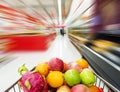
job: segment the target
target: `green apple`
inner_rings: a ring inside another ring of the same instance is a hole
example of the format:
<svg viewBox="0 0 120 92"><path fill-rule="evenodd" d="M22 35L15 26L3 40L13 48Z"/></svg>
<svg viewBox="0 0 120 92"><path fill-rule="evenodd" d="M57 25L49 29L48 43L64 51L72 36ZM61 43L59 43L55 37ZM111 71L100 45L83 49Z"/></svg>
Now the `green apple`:
<svg viewBox="0 0 120 92"><path fill-rule="evenodd" d="M80 83L81 79L80 81L80 76L78 71L74 69L70 69L66 71L64 75L64 78L66 82L69 86L73 86Z"/></svg>
<svg viewBox="0 0 120 92"><path fill-rule="evenodd" d="M94 74L93 73L90 69L86 68L85 70L84 68L80 74L81 83L85 84L87 86L91 86L95 83L96 79Z"/></svg>

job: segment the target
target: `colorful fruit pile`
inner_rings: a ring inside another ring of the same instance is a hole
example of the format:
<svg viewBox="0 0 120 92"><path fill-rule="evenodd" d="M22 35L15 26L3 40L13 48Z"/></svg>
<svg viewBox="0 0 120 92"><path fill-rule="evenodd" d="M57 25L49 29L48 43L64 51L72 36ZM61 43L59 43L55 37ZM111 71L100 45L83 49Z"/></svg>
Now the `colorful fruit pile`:
<svg viewBox="0 0 120 92"><path fill-rule="evenodd" d="M19 80L19 84L24 91L27 92L102 92L104 91L100 88L94 85L95 81L96 83L96 78L93 72L88 68L89 66L88 62L84 59L83 58L78 60L74 62L66 63L62 60L58 58L53 58L47 62L41 63L37 65L33 71L28 71L28 69L24 65L18 69L20 74L22 75L22 77L20 81Z"/></svg>

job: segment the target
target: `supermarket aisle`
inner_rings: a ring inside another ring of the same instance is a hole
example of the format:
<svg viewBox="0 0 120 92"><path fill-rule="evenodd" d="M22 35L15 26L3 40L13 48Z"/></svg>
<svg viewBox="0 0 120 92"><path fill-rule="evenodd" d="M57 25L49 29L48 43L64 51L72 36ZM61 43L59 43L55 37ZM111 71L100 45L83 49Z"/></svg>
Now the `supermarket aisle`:
<svg viewBox="0 0 120 92"><path fill-rule="evenodd" d="M48 60L53 57L58 57L62 59L66 62L68 62L76 60L82 57L81 55L70 42L67 36L65 35L64 37L60 35L56 37L56 38L51 45L49 49L45 52L18 52L14 53L13 57L16 57L16 59L15 59L1 68L0 69L0 74L3 74L1 75L0 76L0 92L3 92L20 78L20 74L19 76L17 69L18 71L18 67L19 67L23 64L25 63L29 70L30 69L31 69L40 62L43 62Z"/></svg>
<svg viewBox="0 0 120 92"><path fill-rule="evenodd" d="M65 61L65 62L69 62L74 61L81 58L82 56L81 55L73 45L70 41L67 35L61 36L63 35L60 35L56 36L56 38L51 46L46 53L48 60L52 57L58 57Z"/></svg>

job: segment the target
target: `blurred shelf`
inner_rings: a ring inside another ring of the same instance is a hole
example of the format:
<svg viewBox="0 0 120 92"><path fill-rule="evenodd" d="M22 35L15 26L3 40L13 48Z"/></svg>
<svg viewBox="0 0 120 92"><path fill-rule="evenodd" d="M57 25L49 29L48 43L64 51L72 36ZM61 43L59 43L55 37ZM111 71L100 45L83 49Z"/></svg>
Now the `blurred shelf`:
<svg viewBox="0 0 120 92"><path fill-rule="evenodd" d="M112 36L116 37L120 37L120 30L102 30L104 31L100 31L97 33L102 34Z"/></svg>
<svg viewBox="0 0 120 92"><path fill-rule="evenodd" d="M11 53L0 53L0 68L1 68L13 60L14 58Z"/></svg>
<svg viewBox="0 0 120 92"><path fill-rule="evenodd" d="M117 89L120 90L120 84L119 86L120 80L120 66L116 64L108 59L99 54L87 46L83 44L82 44L78 41L74 39L71 37L70 38L72 42L75 46L82 54L88 61L90 65L95 71L96 72L107 81L111 84ZM113 91L116 92L118 91Z"/></svg>
<svg viewBox="0 0 120 92"><path fill-rule="evenodd" d="M102 39L110 41L115 42L120 44L120 30L102 30L104 31L100 31L96 33L94 39Z"/></svg>

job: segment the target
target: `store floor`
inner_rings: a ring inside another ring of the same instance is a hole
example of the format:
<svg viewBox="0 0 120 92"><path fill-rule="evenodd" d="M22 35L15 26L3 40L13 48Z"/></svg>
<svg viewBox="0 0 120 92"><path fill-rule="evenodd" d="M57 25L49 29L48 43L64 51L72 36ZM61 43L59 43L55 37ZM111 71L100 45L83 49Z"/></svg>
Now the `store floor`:
<svg viewBox="0 0 120 92"><path fill-rule="evenodd" d="M30 70L35 67L38 63L42 62L46 62L47 61L51 58L53 57L57 57L62 59L66 62L69 62L74 61L81 58L82 57L81 55L71 43L69 40L67 35L61 36L62 35L58 35L52 43L48 50L43 52L39 51L35 52L18 52L12 53L11 57L10 59L6 61L6 63L1 66L0 71L0 92L3 92L13 84L21 77L18 72L18 66L19 68L22 64L26 64L26 65L28 68Z"/></svg>

